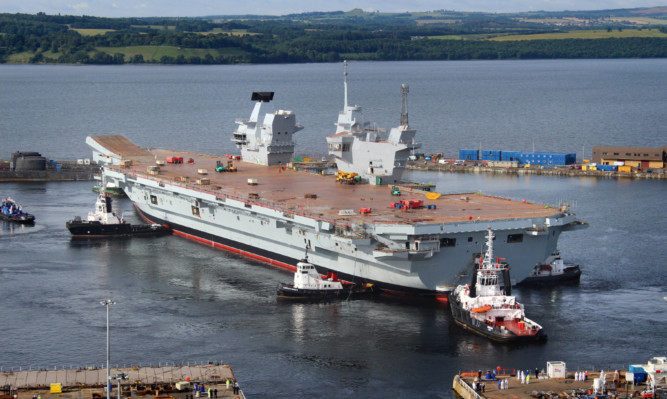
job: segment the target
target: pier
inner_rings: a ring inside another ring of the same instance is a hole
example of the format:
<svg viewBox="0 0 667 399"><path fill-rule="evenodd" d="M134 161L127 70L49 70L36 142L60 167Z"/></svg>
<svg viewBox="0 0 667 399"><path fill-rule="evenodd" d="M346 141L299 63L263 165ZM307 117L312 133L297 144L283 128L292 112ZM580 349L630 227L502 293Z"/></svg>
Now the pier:
<svg viewBox="0 0 667 399"><path fill-rule="evenodd" d="M109 370L111 378L111 398L130 397L139 397L167 399L177 399L204 398L208 397L208 389L217 390L217 398L231 398L244 399L243 393L234 394L233 385L237 380L230 366L216 363L197 365L180 365L149 367L116 367ZM0 370L0 399L18 399L26 399L36 397L43 399L101 399L106 397L104 383L107 373L105 367L90 367L77 369ZM119 381L122 389L119 395L118 388ZM193 390L195 386L202 387L198 391Z"/></svg>
<svg viewBox="0 0 667 399"><path fill-rule="evenodd" d="M532 166L528 168L522 167L499 167L464 165L440 164L435 162L417 161L410 161L405 169L410 170L435 171L449 173L472 173L479 174L483 173L494 174L519 176L524 175L545 175L565 177L586 177L609 178L634 179L667 179L666 169L652 169L650 173L648 171L636 172L618 172L594 170L571 169L568 167L548 167Z"/></svg>
<svg viewBox="0 0 667 399"><path fill-rule="evenodd" d="M94 180L94 176L100 174L100 166L96 164L81 164L75 161L57 161L59 162L47 163L46 168L42 170L12 170L9 166L9 162L0 162L0 182L17 182L40 181L90 181Z"/></svg>
<svg viewBox="0 0 667 399"><path fill-rule="evenodd" d="M601 371L587 371L587 376L585 380L577 380L574 372L567 372L564 377L550 377L545 373L541 372L538 377L531 371L530 381L526 384L516 377L518 370L503 370L491 379L485 379L485 372L480 379L476 372L460 373L453 378L452 388L457 397L467 399L492 399L511 398L518 399L551 398L641 398L643 392L648 386L644 384L633 384L633 381L625 381L625 371L620 370L617 376L614 370L604 370L604 384L600 383ZM667 394L665 390L657 387L654 398L666 398ZM499 389L498 380L507 380L508 388ZM599 383L599 387L596 394L595 383ZM484 388L480 387L479 383L483 384Z"/></svg>

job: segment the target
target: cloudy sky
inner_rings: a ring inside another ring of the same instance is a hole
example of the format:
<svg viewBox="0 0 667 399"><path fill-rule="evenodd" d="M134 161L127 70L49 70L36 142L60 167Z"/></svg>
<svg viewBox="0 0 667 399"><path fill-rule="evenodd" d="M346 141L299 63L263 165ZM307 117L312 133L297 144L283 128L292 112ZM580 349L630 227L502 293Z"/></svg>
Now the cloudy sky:
<svg viewBox="0 0 667 399"><path fill-rule="evenodd" d="M356 8L389 12L418 11L426 11L442 9L460 11L506 12L528 11L597 10L602 9L648 7L658 5L666 0L410 0L282 0L255 0L251 1L229 0L0 0L0 13L27 13L32 14L43 12L47 14L84 15L110 17L139 17L162 16L166 17L251 14L266 15L279 15L315 11L346 11Z"/></svg>

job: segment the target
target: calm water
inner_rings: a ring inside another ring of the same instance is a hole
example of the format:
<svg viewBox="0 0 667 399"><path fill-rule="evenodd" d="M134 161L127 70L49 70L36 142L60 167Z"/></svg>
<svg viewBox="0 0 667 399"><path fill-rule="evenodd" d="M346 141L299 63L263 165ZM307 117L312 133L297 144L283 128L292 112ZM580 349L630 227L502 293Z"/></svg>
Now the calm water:
<svg viewBox="0 0 667 399"><path fill-rule="evenodd" d="M578 178L485 176L411 172L408 179L436 183L440 192L477 191L546 203L569 201L591 225L590 229L563 234L559 245L566 259L583 265L581 285L541 290L514 290L530 316L542 324L550 335L546 345L503 346L459 330L445 307L388 298L319 304L282 303L275 300L275 283L292 279L289 273L175 237L91 242L72 241L63 223L75 215L85 215L93 206L92 182L0 184L0 197L12 196L38 217L35 227L22 227L0 222L0 367L102 365L105 360L105 311L98 301L109 297L119 302L111 308L111 362L119 365L216 360L230 363L249 397L450 397L452 375L461 370L497 367L543 368L547 360L563 360L571 369L638 364L667 351L667 302L665 182ZM19 149L39 151L55 160L91 156L83 141L87 134L124 134L141 145L184 148L213 153L233 151L229 139L234 119L249 115L251 90L275 90L281 107L293 109L305 127L298 145L323 152L323 137L333 129L333 122L341 104L340 64L192 68L170 67L145 68L0 66L2 116L0 156ZM411 84L410 120L429 147L475 147L472 141L495 142L488 147L506 147L516 136L516 149L534 130L536 146L549 141L549 149L575 151L592 144L664 145L666 60L631 61L585 61L457 63L355 63L350 65L351 101L365 106L371 119L393 126L400 110L400 82ZM553 105L551 116L540 110L547 98L522 99L528 93L558 96L570 91L571 100ZM116 202L130 220L136 218L127 199Z"/></svg>
<svg viewBox="0 0 667 399"><path fill-rule="evenodd" d="M460 148L472 148L575 152L580 159L583 150L588 158L594 145L664 146L667 122L667 59L650 60L563 60L547 61L423 62L351 63L349 67L349 103L363 105L366 118L384 128L399 125L401 107L400 84L410 84L409 106L410 123L417 131L425 149L457 156ZM235 151L230 139L237 119L248 117L252 108L251 91L275 91L275 107L295 111L298 122L306 128L297 134L298 151L305 154L325 153L325 137L334 131L333 125L343 105L342 64L321 64L233 66L48 66L0 65L0 138L0 159L6 159L15 150L38 151L52 159L73 159L91 156L84 141L87 135L123 134L142 147L167 146L214 154Z"/></svg>

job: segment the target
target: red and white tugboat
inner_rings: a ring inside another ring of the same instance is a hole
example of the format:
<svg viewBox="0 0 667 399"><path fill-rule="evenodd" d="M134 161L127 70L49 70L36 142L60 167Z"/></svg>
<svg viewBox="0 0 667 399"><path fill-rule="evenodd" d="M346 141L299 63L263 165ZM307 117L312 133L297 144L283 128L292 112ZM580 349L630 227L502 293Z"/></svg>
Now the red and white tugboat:
<svg viewBox="0 0 667 399"><path fill-rule="evenodd" d="M459 285L450 296L449 301L453 317L456 323L464 328L497 341L508 342L537 341L546 339L546 335L539 324L525 317L523 306L517 302L515 297L511 295L511 284L509 276L509 265L500 262L501 258L494 258L493 247L493 232L489 228L487 238L487 250L484 257L477 266L470 285ZM504 281L501 289L501 277Z"/></svg>
<svg viewBox="0 0 667 399"><path fill-rule="evenodd" d="M325 279L317 271L314 265L308 261L307 250L304 259L297 263L297 269L294 275L294 280L293 284L285 283L279 283L277 289L277 294L278 298L289 299L306 299L311 300L324 299L345 298L352 294L364 294L371 293L371 286L363 287L348 283L344 284L338 279L335 273L329 273Z"/></svg>

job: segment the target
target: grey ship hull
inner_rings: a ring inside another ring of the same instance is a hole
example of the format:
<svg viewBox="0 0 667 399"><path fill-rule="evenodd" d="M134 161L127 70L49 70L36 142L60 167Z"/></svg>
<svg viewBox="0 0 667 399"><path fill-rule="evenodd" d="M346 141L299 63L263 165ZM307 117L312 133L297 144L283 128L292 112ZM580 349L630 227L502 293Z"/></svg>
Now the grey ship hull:
<svg viewBox="0 0 667 399"><path fill-rule="evenodd" d="M169 225L175 234L291 270L303 255L304 244L309 245L310 260L322 275L329 271L337 272L341 279L357 283L370 283L383 290L432 295L453 290L457 285L469 280L474 260L480 254L488 226L497 232L496 251L508 259L517 282L529 276L534 265L556 249L559 236L562 231L572 229L576 222L573 215L562 215L558 218L488 220L481 223L418 224L414 225L380 223L372 227L377 235L403 237L436 234L441 238L455 239L455 246L440 246L435 250L378 251L378 243L371 235L343 236L321 220L298 215L286 215L273 209L255 204L250 209L245 202L229 198L218 198L213 193L123 173L114 169L105 169L106 176L124 190L144 219L153 223ZM508 235L519 234L525 238L520 242L507 242ZM543 230L534 230L535 224L548 226ZM193 203L198 205L198 214L192 214Z"/></svg>

